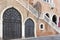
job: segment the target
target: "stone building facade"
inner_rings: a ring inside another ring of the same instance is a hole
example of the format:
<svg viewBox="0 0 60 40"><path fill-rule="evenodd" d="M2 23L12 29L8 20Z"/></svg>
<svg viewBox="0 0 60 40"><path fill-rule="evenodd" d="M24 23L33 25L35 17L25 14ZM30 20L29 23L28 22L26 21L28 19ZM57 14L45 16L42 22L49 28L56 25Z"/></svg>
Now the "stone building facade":
<svg viewBox="0 0 60 40"><path fill-rule="evenodd" d="M60 27L59 29L60 22L60 18L59 20L60 16L59 18L60 14L58 13L60 13L59 9L60 11L59 7L60 9L60 7L59 3L60 5L59 0L0 0L0 37L6 39L11 39L24 38L35 37L44 36L55 35L60 33Z"/></svg>

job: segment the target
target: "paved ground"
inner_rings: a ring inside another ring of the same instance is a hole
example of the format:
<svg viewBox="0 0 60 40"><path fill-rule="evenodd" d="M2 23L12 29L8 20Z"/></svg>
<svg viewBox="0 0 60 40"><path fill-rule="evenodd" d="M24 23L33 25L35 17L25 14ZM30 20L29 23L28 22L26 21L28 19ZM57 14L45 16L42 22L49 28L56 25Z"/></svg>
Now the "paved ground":
<svg viewBox="0 0 60 40"><path fill-rule="evenodd" d="M55 35L53 36L43 36L36 38L32 38L20 39L10 39L13 40L60 40L60 35Z"/></svg>

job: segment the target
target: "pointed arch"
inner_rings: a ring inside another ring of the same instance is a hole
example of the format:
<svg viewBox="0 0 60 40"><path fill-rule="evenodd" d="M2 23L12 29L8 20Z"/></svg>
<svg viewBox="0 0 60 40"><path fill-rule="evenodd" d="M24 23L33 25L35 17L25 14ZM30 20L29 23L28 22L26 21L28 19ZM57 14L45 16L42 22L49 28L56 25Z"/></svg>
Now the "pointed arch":
<svg viewBox="0 0 60 40"><path fill-rule="evenodd" d="M6 9L3 14L3 38L6 39L10 39L21 38L22 36L22 19L21 15L18 10L13 7Z"/></svg>
<svg viewBox="0 0 60 40"><path fill-rule="evenodd" d="M28 18L25 22L25 37L35 37L34 30L34 25L35 27L34 22L31 18Z"/></svg>

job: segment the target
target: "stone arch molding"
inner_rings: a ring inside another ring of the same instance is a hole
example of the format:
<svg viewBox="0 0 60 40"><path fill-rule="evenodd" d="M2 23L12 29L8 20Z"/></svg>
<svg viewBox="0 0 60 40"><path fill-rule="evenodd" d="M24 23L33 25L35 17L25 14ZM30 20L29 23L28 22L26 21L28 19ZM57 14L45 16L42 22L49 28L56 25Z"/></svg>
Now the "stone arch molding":
<svg viewBox="0 0 60 40"><path fill-rule="evenodd" d="M34 24L34 33L35 37L37 37L36 30L36 21L31 17L27 17L24 21L24 30L25 30L25 23L29 18L33 20ZM25 31L24 31L24 35L25 35Z"/></svg>
<svg viewBox="0 0 60 40"><path fill-rule="evenodd" d="M19 11L21 15L22 19L22 27L24 27L23 22L23 16L22 12L17 8L19 7L12 6L8 6L6 7L5 7L1 13L0 17L1 15L0 22L0 38L3 38L3 14L5 11L6 10L9 8L13 7ZM23 37L23 34L22 35Z"/></svg>

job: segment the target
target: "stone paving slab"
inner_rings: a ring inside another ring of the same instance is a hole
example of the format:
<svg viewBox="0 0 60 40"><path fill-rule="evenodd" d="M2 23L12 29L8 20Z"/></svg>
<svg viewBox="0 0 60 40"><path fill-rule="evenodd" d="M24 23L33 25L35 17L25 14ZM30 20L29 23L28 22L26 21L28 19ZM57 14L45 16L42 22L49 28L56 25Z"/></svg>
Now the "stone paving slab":
<svg viewBox="0 0 60 40"><path fill-rule="evenodd" d="M43 36L35 38L31 38L21 39L10 39L13 40L60 40L60 35L55 35L53 36Z"/></svg>

